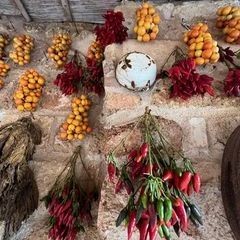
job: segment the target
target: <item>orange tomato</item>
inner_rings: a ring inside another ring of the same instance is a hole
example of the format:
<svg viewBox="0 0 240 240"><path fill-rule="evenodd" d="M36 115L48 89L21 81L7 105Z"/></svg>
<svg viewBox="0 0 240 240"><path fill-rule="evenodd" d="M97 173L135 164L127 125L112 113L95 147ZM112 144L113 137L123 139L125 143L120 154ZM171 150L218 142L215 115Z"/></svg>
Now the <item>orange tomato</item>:
<svg viewBox="0 0 240 240"><path fill-rule="evenodd" d="M211 49L207 49L202 52L202 57L205 59L209 59L211 56L213 52Z"/></svg>
<svg viewBox="0 0 240 240"><path fill-rule="evenodd" d="M147 42L150 41L150 35L146 33L146 34L143 35L143 42Z"/></svg>

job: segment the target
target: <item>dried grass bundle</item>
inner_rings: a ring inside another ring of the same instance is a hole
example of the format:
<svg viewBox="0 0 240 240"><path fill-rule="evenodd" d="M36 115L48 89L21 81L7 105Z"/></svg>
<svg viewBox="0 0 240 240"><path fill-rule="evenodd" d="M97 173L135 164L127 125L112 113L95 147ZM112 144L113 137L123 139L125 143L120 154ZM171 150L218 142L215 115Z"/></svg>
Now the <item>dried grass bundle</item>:
<svg viewBox="0 0 240 240"><path fill-rule="evenodd" d="M4 239L8 239L11 234L19 229L22 221L24 220L37 208L39 195L37 185L32 171L28 165L28 161L31 160L34 152L35 146L41 143L41 131L39 127L32 122L30 118L23 118L13 123L7 124L0 128L0 221L5 221L5 228Z"/></svg>

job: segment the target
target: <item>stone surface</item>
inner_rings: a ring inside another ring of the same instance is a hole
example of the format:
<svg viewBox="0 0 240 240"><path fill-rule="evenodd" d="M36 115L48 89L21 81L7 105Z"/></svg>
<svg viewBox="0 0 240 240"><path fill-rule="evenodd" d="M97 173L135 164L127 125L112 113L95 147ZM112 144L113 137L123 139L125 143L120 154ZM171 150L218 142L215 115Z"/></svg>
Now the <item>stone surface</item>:
<svg viewBox="0 0 240 240"><path fill-rule="evenodd" d="M222 154L226 144L227 140L230 136L232 133L240 123L240 119L239 115L236 117L226 117L221 119L217 119L214 117L208 120L207 125L208 136L209 144L209 149L211 153L211 155L217 157L222 158Z"/></svg>
<svg viewBox="0 0 240 240"><path fill-rule="evenodd" d="M109 92L105 94L104 105L105 111L109 111L113 112L117 111L121 109L132 109L140 103L140 97L135 94L130 93L126 94L115 92Z"/></svg>
<svg viewBox="0 0 240 240"><path fill-rule="evenodd" d="M207 156L208 154L208 143L206 126L206 122L204 118L193 118L188 121L189 126L189 134L186 138L188 142L188 149L185 148L184 150L188 156L196 157L197 156ZM186 147L186 143L185 141L185 145Z"/></svg>
<svg viewBox="0 0 240 240"><path fill-rule="evenodd" d="M161 15L162 21L160 28L159 41L142 44L131 38L122 45L114 44L107 47L105 53L104 67L106 94L104 101L94 96L90 96L94 103L90 113L90 121L95 131L83 142L62 142L57 137L59 127L66 117L70 110L70 97L63 97L57 87L53 85L54 78L61 71L53 69L53 64L43 54L48 45L53 34L59 31L68 30L73 34L73 50L77 49L85 55L89 44L94 40L94 35L89 31L93 29L93 26L77 24L80 34L76 36L74 27L71 23L61 24L24 24L16 18L11 20L18 32L28 32L36 38L36 47L32 54L33 61L28 65L21 68L13 65L8 77L5 79L6 85L0 92L0 125L14 121L23 116L29 116L29 113L20 113L16 111L12 101L12 95L16 87L19 76L29 67L33 67L46 77L47 82L40 105L34 115L36 121L43 128L43 143L36 148L36 152L30 165L34 172L38 184L41 197L45 195L54 182L57 175L62 169L75 147L79 145L83 146L83 154L88 172L92 181L83 169L81 162L77 162L77 171L78 179L84 182L86 188L91 188L95 184L102 190L99 208L97 202L93 207L94 222L85 232L78 235L78 240L115 240L126 239L126 231L125 227L115 228L115 221L120 209L125 205L126 194L115 196L114 191L114 186L106 180L106 167L105 158L108 152L125 136L131 131L137 118L143 114L146 106L150 107L154 115L158 116L162 132L177 149L183 149L187 155L193 157L193 163L198 172L202 175L203 185L200 195L192 197L194 201L201 207L205 221L204 226L198 229L191 227L187 234L183 234L180 239L189 240L197 239L202 240L233 240L223 209L220 190L221 159L225 143L233 130L240 123L239 112L240 98L226 98L222 93L222 82L226 74L227 69L221 64L217 64L216 67L198 68L200 72L209 74L215 78L214 86L216 90L216 97L203 96L197 96L185 102L180 99L169 99L169 81L160 79L151 91L140 93L130 92L118 84L115 78L115 67L118 61L122 56L130 51L141 51L150 55L156 60L159 70L163 65L165 61L176 45L184 47L181 41L184 30L181 25L182 17L188 22L199 20L207 20L214 35L218 39L222 38L221 33L214 28L215 11L217 7L234 1L219 0L221 1L205 1L181 3L176 6L172 3L156 6ZM12 239L16 240L39 240L47 239L47 212L41 202L39 207L31 217L24 223L18 232ZM130 37L134 36L132 31L135 21L135 11L139 3L128 2L115 10L123 10ZM141 143L140 129L136 129L118 155L124 154ZM16 35L8 22L0 23L1 32L8 32L11 36ZM137 240L139 235L135 234L133 239ZM221 46L227 46L220 41ZM232 48L237 51L238 46ZM173 239L177 238L173 234ZM172 61L166 67L170 66Z"/></svg>

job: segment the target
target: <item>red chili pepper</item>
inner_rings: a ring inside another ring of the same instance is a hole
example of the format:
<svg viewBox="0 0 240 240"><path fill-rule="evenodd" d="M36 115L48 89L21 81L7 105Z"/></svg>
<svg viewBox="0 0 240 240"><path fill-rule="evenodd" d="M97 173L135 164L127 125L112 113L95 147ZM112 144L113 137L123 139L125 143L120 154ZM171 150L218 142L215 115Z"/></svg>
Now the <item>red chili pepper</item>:
<svg viewBox="0 0 240 240"><path fill-rule="evenodd" d="M152 166L149 164L145 165L145 167L143 169L142 175L143 174L147 174L151 173Z"/></svg>
<svg viewBox="0 0 240 240"><path fill-rule="evenodd" d="M188 171L186 171L186 173L185 171L180 179L180 180L179 188L182 192L185 188L186 190L190 182L192 177L192 173Z"/></svg>
<svg viewBox="0 0 240 240"><path fill-rule="evenodd" d="M139 240L146 240L147 235L148 233L149 219L143 219L141 218L138 223L137 226L137 227L139 230L140 236Z"/></svg>
<svg viewBox="0 0 240 240"><path fill-rule="evenodd" d="M178 190L179 188L180 178L177 173L174 173L174 185Z"/></svg>
<svg viewBox="0 0 240 240"><path fill-rule="evenodd" d="M133 150L128 156L128 160L132 160L133 159L137 156L138 152L137 150Z"/></svg>
<svg viewBox="0 0 240 240"><path fill-rule="evenodd" d="M138 164L142 159L143 158L141 154L140 154L136 156L135 160Z"/></svg>
<svg viewBox="0 0 240 240"><path fill-rule="evenodd" d="M188 185L187 191L187 195L190 196L193 192L193 187L191 183Z"/></svg>
<svg viewBox="0 0 240 240"><path fill-rule="evenodd" d="M130 212L129 216L128 231L128 240L130 240L132 236L134 229L136 225L136 210L135 210L131 212Z"/></svg>
<svg viewBox="0 0 240 240"><path fill-rule="evenodd" d="M201 185L201 182L200 175L196 173L195 175L194 173L193 180L193 188L196 193L199 193Z"/></svg>
<svg viewBox="0 0 240 240"><path fill-rule="evenodd" d="M182 200L178 198L178 204L181 204L178 206L174 207L174 209L180 221L180 226L182 231L187 231L188 225L188 220L185 208L184 209L184 204Z"/></svg>
<svg viewBox="0 0 240 240"><path fill-rule="evenodd" d="M115 188L115 193L117 194L118 193L123 189L124 185L124 184L122 180L118 180L118 181Z"/></svg>
<svg viewBox="0 0 240 240"><path fill-rule="evenodd" d="M139 163L133 162L134 164L133 163L132 168L131 175L134 180L142 171L141 171L143 167L142 163Z"/></svg>
<svg viewBox="0 0 240 240"><path fill-rule="evenodd" d="M149 214L147 210L145 210L142 212L141 219L149 219L150 218Z"/></svg>
<svg viewBox="0 0 240 240"><path fill-rule="evenodd" d="M180 198L176 198L173 203L174 208L175 207L179 207L182 203L182 200Z"/></svg>
<svg viewBox="0 0 240 240"><path fill-rule="evenodd" d="M158 229L157 220L157 216L155 216L154 221L150 222L152 221L150 220L149 230L148 228L149 236L149 240L155 240L157 233Z"/></svg>
<svg viewBox="0 0 240 240"><path fill-rule="evenodd" d="M157 173L159 169L159 165L156 163L153 164L153 169L152 169L154 173Z"/></svg>
<svg viewBox="0 0 240 240"><path fill-rule="evenodd" d="M113 163L109 163L108 166L108 171L109 179L112 183L113 182L115 174L116 174L116 168Z"/></svg>
<svg viewBox="0 0 240 240"><path fill-rule="evenodd" d="M163 174L162 179L163 181L167 181L173 179L174 175L172 171L170 170L165 170Z"/></svg>
<svg viewBox="0 0 240 240"><path fill-rule="evenodd" d="M140 148L140 151L143 158L145 158L147 155L149 149L149 145L147 143L143 143Z"/></svg>
<svg viewBox="0 0 240 240"><path fill-rule="evenodd" d="M188 185L187 188L183 189L182 192L186 195L187 195Z"/></svg>
<svg viewBox="0 0 240 240"><path fill-rule="evenodd" d="M61 208L61 211L60 209L58 213L59 215L71 207L72 203L72 202L73 201L69 200L63 205L63 208Z"/></svg>
<svg viewBox="0 0 240 240"><path fill-rule="evenodd" d="M176 224L179 220L179 219L174 209L172 209L172 215L171 224L172 226Z"/></svg>
<svg viewBox="0 0 240 240"><path fill-rule="evenodd" d="M124 185L128 195L130 195L132 192L132 190L130 186L125 182L124 181Z"/></svg>
<svg viewBox="0 0 240 240"><path fill-rule="evenodd" d="M148 211L151 223L153 223L155 220L156 216L156 212L154 204L149 204L148 207Z"/></svg>

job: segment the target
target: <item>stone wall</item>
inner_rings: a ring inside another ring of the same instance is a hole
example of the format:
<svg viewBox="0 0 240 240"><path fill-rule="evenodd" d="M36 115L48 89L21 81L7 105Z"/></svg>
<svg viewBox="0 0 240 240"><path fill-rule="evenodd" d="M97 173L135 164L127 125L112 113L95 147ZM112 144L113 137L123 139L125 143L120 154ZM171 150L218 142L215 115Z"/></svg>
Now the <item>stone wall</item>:
<svg viewBox="0 0 240 240"><path fill-rule="evenodd" d="M68 143L59 141L56 136L58 128L69 112L71 98L62 96L57 88L52 84L58 71L54 70L43 54L43 49L46 49L51 35L56 30L67 29L74 33L74 27L70 24L30 24L24 25L16 18L11 19L18 33L27 32L33 35L37 41L36 48L33 53L33 61L29 66L20 68L13 66L6 80L6 86L0 93L0 120L2 125L29 114L20 114L15 108L12 102L12 94L17 84L18 77L27 67L34 67L47 78L47 84L39 107L34 114L35 121L40 124L44 132L43 143L37 147L31 166L34 171L41 197L45 195L75 147L80 144L85 147L83 154L86 160L87 166L101 191L100 204L96 203L93 209L94 223L88 227L86 233L80 233L78 239L85 240L98 240L108 239L115 240L126 239L126 231L125 227L115 228L115 220L119 211L124 204L125 195L119 196L114 195L114 186L105 179L106 175L105 156L112 147L117 144L122 137L126 135L136 118L143 114L146 106L150 107L153 113L158 117L164 133L177 148L182 148L187 156L191 157L196 168L201 174L203 178L203 187L200 195L194 197L204 215L204 226L198 229L191 227L187 234L183 234L181 239L217 240L221 239L232 240L233 237L223 210L220 188L220 173L222 153L226 142L231 133L240 123L239 104L240 99L224 97L221 90L222 86L217 82L223 80L226 70L222 64L217 64L216 68L208 67L199 70L215 76L216 97L194 97L186 102L176 99L169 99L167 88L169 83L160 79L151 91L140 93L134 93L118 85L115 76L115 67L122 54L135 50L142 51L152 56L160 69L166 58L176 45L184 47L181 41L183 29L180 22L183 16L187 21L198 20L208 20L215 37L219 38L219 33L214 28L214 15L217 7L229 3L235 3L235 1L200 1L181 4L175 6L171 3L157 6L162 17L161 31L158 40L152 43L141 44L132 39L121 45L112 45L106 48L104 66L106 96L103 100L94 95L90 96L95 104L91 112L91 121L95 131L83 142ZM29 219L24 223L19 231L12 239L17 240L34 240L47 239L47 214L41 202L39 207ZM78 28L81 32L79 36L74 36L73 48L85 53L90 42L94 39L94 35L89 31L93 28L89 25L78 24ZM129 31L130 36L133 36L132 30L134 10L138 7L136 3L130 2L116 8L123 11ZM12 36L16 34L8 21L1 21L0 26L0 31L8 32ZM126 149L130 146L138 143L140 135L137 131L134 137L130 139ZM87 183L84 173L79 162L78 167L78 175ZM133 238L137 239L137 233Z"/></svg>

